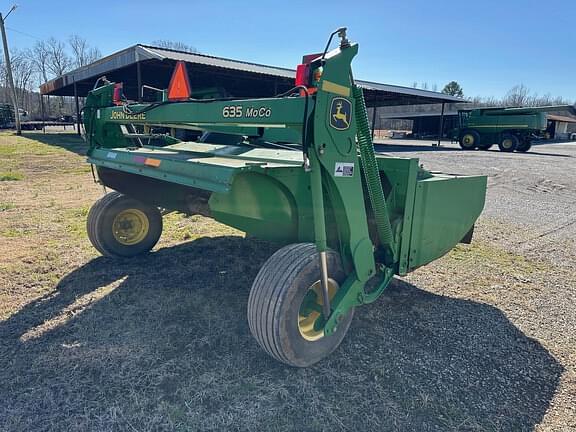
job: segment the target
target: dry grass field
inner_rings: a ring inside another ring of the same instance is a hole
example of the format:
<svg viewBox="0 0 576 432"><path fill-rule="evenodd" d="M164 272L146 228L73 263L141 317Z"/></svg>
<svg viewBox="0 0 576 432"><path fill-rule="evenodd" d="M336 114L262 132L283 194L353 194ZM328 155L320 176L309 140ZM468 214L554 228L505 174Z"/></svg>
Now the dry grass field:
<svg viewBox="0 0 576 432"><path fill-rule="evenodd" d="M347 338L332 356L310 369L292 369L269 358L252 339L246 320L246 305L251 283L261 265L273 252L276 246L245 238L243 234L204 217L167 214L163 236L153 252L143 258L115 261L98 256L86 237L84 225L89 207L104 191L94 182L83 156L86 147L76 135L27 133L21 138L0 133L0 431L192 431L196 430L289 431L576 431L576 276L573 265L517 246L533 238L524 226L490 216L481 217L472 246L461 245L442 259L396 282L377 303L358 309ZM572 238L555 244L571 260L576 249Z"/></svg>

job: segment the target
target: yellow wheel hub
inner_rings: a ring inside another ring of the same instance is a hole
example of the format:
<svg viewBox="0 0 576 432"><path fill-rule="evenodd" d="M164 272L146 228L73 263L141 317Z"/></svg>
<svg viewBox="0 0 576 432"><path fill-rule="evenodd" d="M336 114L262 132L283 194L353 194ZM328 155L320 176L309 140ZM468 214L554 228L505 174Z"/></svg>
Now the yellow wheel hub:
<svg viewBox="0 0 576 432"><path fill-rule="evenodd" d="M474 143L474 136L470 134L465 134L463 138L463 143L469 145L475 144Z"/></svg>
<svg viewBox="0 0 576 432"><path fill-rule="evenodd" d="M320 339L324 336L324 332L323 328L315 328L319 324L319 320L323 318L322 313L323 300L321 282L317 281L309 288L300 307L298 318L298 326L301 336L308 341L316 341ZM328 290L331 301L339 287L337 282L332 279L328 279L329 283Z"/></svg>
<svg viewBox="0 0 576 432"><path fill-rule="evenodd" d="M149 231L149 220L145 213L137 209L126 209L117 214L113 221L112 228L113 235L116 241L123 245L129 246L139 243L145 239Z"/></svg>

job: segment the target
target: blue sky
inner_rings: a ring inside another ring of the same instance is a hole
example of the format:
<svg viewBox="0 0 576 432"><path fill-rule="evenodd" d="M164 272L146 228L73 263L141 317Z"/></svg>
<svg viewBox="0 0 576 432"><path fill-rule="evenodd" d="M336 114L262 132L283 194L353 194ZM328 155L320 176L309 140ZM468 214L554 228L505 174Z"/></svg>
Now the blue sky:
<svg viewBox="0 0 576 432"><path fill-rule="evenodd" d="M435 84L441 89L449 80L461 82L466 96L502 96L515 84L524 84L540 95L548 93L576 101L576 1L495 0L457 1L424 0L374 1L220 1L142 1L117 0L101 2L18 0L19 7L7 19L8 35L11 46L21 48L33 45L37 38L53 37L64 39L75 33L87 39L106 55L136 43L148 43L156 39L169 39L188 43L203 53L293 68L304 53L322 50L329 32L340 26L348 26L350 39L359 43L360 51L354 63L354 74L360 79L410 86L413 82ZM10 10L11 2L1 1L2 11Z"/></svg>

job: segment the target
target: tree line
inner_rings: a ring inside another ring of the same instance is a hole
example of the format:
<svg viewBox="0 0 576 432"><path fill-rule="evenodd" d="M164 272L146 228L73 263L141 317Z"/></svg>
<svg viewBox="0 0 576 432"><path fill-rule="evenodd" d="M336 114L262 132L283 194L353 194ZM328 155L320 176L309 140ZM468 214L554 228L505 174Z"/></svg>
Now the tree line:
<svg viewBox="0 0 576 432"><path fill-rule="evenodd" d="M40 116L40 104L38 88L41 84L72 70L90 64L103 56L97 47L91 45L83 38L77 35L70 35L66 41L59 40L53 37L37 41L31 48L23 49L14 48L10 50L11 64L18 101L18 106L28 112L32 118ZM63 97L53 98L46 99L45 109L47 118L71 113L73 101ZM7 83L6 65L3 56L0 61L0 103L12 103Z"/></svg>
<svg viewBox="0 0 576 432"><path fill-rule="evenodd" d="M10 50L10 55L19 108L25 110L32 119L41 117L41 109L39 91L40 85L73 70L94 62L102 57L101 51L79 35L73 34L65 40L59 40L53 37L37 41L31 48L23 49L14 48ZM67 97L46 97L45 102L45 118L57 118L63 115L69 115L75 112L74 99ZM3 56L0 56L0 103L12 103L7 81L6 67ZM179 41L163 40L154 40L151 45L169 49L194 53L198 52L195 47Z"/></svg>
<svg viewBox="0 0 576 432"><path fill-rule="evenodd" d="M474 105L479 107L484 106L538 106L561 105L576 104L576 101L571 101L565 98L558 96L552 96L550 93L542 95L532 91L522 83L514 86L510 89L501 98L493 97L482 97L478 96L472 97L466 97L463 89L457 81L451 81L443 87L441 92L445 94L462 98ZM431 85L425 82L419 84L415 82L412 87L427 90L437 91L438 87L436 84Z"/></svg>
<svg viewBox="0 0 576 432"><path fill-rule="evenodd" d="M493 97L466 97L463 89L457 81L451 81L444 86L441 92L446 94L463 98L468 103L447 103L445 106L445 113L452 113L460 109L468 109L484 107L498 107L505 106L509 107L524 106L576 105L576 101L571 101L565 98L548 94L541 95L531 91L525 84L519 84L512 87L501 98ZM396 114L400 111L402 114L423 113L441 113L441 104L428 104L424 105L412 105L399 107L395 106L389 107L378 107L377 114L376 129L386 129L409 130L412 126L411 120L393 119L387 119L385 114ZM426 90L431 90L438 89L437 85L431 85L425 82L420 84L415 82L411 87Z"/></svg>

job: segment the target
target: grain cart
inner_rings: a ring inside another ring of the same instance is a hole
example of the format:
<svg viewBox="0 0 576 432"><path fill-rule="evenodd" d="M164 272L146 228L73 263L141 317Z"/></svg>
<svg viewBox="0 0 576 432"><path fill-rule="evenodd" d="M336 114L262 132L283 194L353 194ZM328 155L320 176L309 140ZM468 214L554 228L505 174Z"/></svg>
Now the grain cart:
<svg viewBox="0 0 576 432"><path fill-rule="evenodd" d="M236 100L232 99L192 100L184 66L179 63L162 101L149 104L130 103L122 99L121 85L106 82L88 95L84 115L86 135L89 145L88 162L95 166L100 183L114 190L95 203L88 214L87 229L92 244L105 256L130 257L149 251L161 236L162 220L160 208L208 216L256 237L284 244L261 268L252 285L248 302L248 321L251 332L262 348L275 359L293 366L308 366L324 358L340 344L350 325L355 307L376 301L396 274L401 276L444 255L460 241L469 242L474 224L484 206L486 177L433 174L419 167L418 160L374 155L363 94L352 78L351 64L359 45L349 42L343 28L332 34L323 53L305 57L305 63L298 66L295 89L273 98ZM204 142L181 142L169 136L149 133L154 127L193 128L242 137L239 145ZM327 52L334 34L339 33L340 47Z"/></svg>
<svg viewBox="0 0 576 432"><path fill-rule="evenodd" d="M486 151L494 144L498 144L500 150L504 152L511 152L515 151L526 152L531 148L531 140L543 137L547 127L547 113L553 111L569 111L576 115L576 107L569 105L562 105L558 106L530 107L484 108L469 110L458 110L458 117L459 126L452 134L459 142L462 149L471 150L478 148Z"/></svg>

